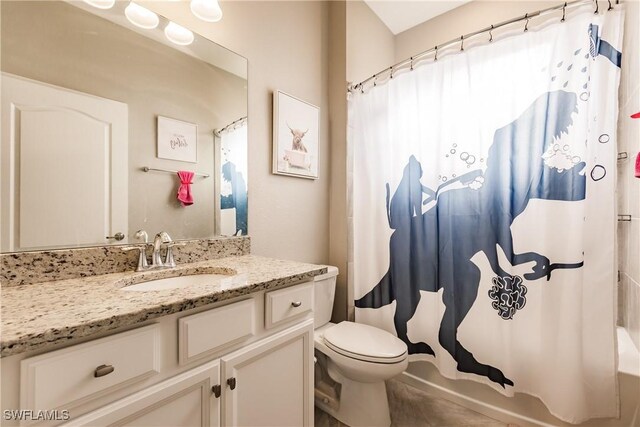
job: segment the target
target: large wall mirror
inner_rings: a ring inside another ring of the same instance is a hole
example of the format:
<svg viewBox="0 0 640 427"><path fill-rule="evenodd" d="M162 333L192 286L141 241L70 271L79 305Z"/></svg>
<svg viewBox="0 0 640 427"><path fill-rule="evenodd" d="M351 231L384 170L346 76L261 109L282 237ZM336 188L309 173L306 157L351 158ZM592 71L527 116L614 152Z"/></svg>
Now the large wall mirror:
<svg viewBox="0 0 640 427"><path fill-rule="evenodd" d="M150 235L165 230L175 240L213 237L217 235L245 235L247 231L247 60L211 41L131 3L117 1L110 9L101 9L83 1L1 1L1 11L1 210L0 251L11 252L138 242L136 231L143 229Z"/></svg>

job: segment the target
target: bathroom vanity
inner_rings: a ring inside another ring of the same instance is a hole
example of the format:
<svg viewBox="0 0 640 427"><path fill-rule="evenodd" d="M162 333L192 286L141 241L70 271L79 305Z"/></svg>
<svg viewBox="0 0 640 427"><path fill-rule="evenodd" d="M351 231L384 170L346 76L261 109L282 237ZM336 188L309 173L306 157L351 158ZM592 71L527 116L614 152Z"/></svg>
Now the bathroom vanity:
<svg viewBox="0 0 640 427"><path fill-rule="evenodd" d="M125 425L218 426L245 425L258 426L313 425L313 277L327 271L322 266L244 255L180 265L174 269L141 273L125 272L23 285L3 287L2 312L2 395L3 425L66 425L73 426ZM138 284L170 277L178 278L179 287L163 290L131 290ZM26 417L41 417L38 422L10 420L17 409L31 411ZM198 283L198 275L215 273L225 277L221 280ZM57 420L42 421L43 417L53 417Z"/></svg>
<svg viewBox="0 0 640 427"><path fill-rule="evenodd" d="M2 381L1 395L2 425L160 425L164 426L313 425L313 278L327 270L321 266L252 256L249 249L247 205L247 59L185 28L191 42L179 44L166 33L178 24L147 10L158 21L153 28L138 25L126 14L131 2L115 2L111 8L93 7L90 2L52 1L44 2L1 2L2 124L0 182L0 280L2 287L0 358ZM148 266L137 261L146 259L147 237L165 229L161 242L176 245L161 264L159 246ZM195 173L192 184L193 206L177 201L178 171Z"/></svg>

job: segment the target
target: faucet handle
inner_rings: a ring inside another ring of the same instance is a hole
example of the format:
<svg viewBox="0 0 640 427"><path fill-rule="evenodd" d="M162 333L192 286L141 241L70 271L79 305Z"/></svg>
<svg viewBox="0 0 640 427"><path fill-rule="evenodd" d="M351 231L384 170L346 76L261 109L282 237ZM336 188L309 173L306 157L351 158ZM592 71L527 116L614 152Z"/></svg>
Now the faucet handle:
<svg viewBox="0 0 640 427"><path fill-rule="evenodd" d="M148 267L148 263L146 255L146 249L149 244L145 242L144 244L132 246L126 246L121 248L121 250L127 252L135 249L139 250L138 264L136 270L137 271L145 271Z"/></svg>
<svg viewBox="0 0 640 427"><path fill-rule="evenodd" d="M186 244L183 242L176 242L172 241L168 243L167 244L167 250L164 262L164 266L171 268L175 267L176 265L173 255L173 250L171 249L175 246L183 246Z"/></svg>
<svg viewBox="0 0 640 427"><path fill-rule="evenodd" d="M145 230L141 229L135 233L135 238L139 240L142 239L146 245L147 242L148 244L148 234Z"/></svg>

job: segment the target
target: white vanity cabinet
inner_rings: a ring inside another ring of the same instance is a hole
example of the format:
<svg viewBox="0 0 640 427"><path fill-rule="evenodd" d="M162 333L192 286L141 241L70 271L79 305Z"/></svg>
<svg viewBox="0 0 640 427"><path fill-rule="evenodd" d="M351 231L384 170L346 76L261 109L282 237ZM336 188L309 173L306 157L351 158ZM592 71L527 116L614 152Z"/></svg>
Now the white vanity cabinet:
<svg viewBox="0 0 640 427"><path fill-rule="evenodd" d="M300 427L312 425L313 409L313 384L311 374L313 370L313 320L308 320L216 360L195 368L71 421L64 426L90 427L105 426L207 427L228 426L266 427L285 426Z"/></svg>
<svg viewBox="0 0 640 427"><path fill-rule="evenodd" d="M3 382L2 398L9 397L2 409L49 410L69 411L72 419L64 420L64 426L161 426L165 427L270 426L313 426L313 282L308 282L273 291L258 292L236 299L162 317L140 327L108 335L58 350L35 355L22 354L3 359L7 366L2 372L20 371L19 379ZM60 425L61 421L13 421L8 426L47 426Z"/></svg>

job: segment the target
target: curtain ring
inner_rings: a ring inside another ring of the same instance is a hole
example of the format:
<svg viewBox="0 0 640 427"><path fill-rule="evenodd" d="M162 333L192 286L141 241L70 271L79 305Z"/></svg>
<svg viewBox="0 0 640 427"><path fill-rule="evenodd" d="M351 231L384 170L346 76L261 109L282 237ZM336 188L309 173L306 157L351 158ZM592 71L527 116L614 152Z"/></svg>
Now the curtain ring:
<svg viewBox="0 0 640 427"><path fill-rule="evenodd" d="M528 30L528 25L529 21L528 14L529 13L525 14L525 18L526 20L524 30L524 32L527 32Z"/></svg>
<svg viewBox="0 0 640 427"><path fill-rule="evenodd" d="M464 51L464 36L463 34L460 38L461 42L461 46L460 51Z"/></svg>
<svg viewBox="0 0 640 427"><path fill-rule="evenodd" d="M413 63L413 57L410 57L410 71L413 71L414 68Z"/></svg>
<svg viewBox="0 0 640 427"><path fill-rule="evenodd" d="M593 0L595 1L596 9L594 13L596 15L598 15L599 9L599 7L598 0Z"/></svg>
<svg viewBox="0 0 640 427"><path fill-rule="evenodd" d="M438 46L435 46L435 53L434 62L438 60Z"/></svg>
<svg viewBox="0 0 640 427"><path fill-rule="evenodd" d="M607 10L610 11L613 9L613 8L611 0L608 0L608 4L609 6Z"/></svg>
<svg viewBox="0 0 640 427"><path fill-rule="evenodd" d="M565 22L566 12L567 2L565 2L562 9L562 18L560 22Z"/></svg>
<svg viewBox="0 0 640 427"><path fill-rule="evenodd" d="M364 91L364 86L361 82L360 87L361 94L362 94L366 93Z"/></svg>
<svg viewBox="0 0 640 427"><path fill-rule="evenodd" d="M393 74L394 70L392 65L390 68L389 66L390 74L390 79L393 79L394 75Z"/></svg>
<svg viewBox="0 0 640 427"><path fill-rule="evenodd" d="M493 42L493 36L492 32L494 28L494 25L491 25L491 27L489 31L490 37L489 41L490 43Z"/></svg>

